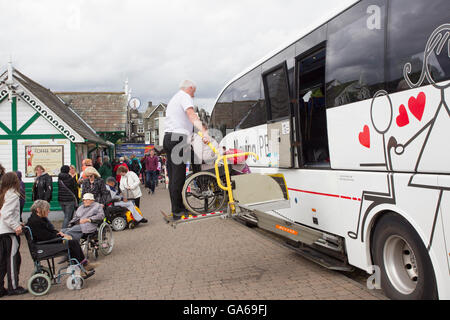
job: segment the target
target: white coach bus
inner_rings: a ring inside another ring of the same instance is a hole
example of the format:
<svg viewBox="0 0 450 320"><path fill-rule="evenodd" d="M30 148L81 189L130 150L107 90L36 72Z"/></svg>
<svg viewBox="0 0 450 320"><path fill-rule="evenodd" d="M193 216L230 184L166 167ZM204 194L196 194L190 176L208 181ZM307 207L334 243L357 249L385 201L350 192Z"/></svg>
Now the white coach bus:
<svg viewBox="0 0 450 320"><path fill-rule="evenodd" d="M379 270L382 288L388 297L396 299L450 299L450 14L450 0L362 0L345 7L316 28L312 28L299 39L257 63L230 81L218 97L212 113L210 127L222 133L221 146L256 152L260 160L246 160L254 173L283 173L287 182L291 207L273 213L295 223L321 232L324 237L310 248L370 273ZM276 149L269 141L279 141Z"/></svg>

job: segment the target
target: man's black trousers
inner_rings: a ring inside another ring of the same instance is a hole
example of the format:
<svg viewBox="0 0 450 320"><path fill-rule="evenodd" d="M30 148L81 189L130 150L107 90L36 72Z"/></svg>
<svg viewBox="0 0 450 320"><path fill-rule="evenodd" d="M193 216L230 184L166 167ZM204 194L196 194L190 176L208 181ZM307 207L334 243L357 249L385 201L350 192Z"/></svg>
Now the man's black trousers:
<svg viewBox="0 0 450 320"><path fill-rule="evenodd" d="M190 150L190 145L187 140L187 136L180 134L167 132L164 137L163 145L164 149L167 154L167 162L166 164L169 181L169 189L172 213L176 215L186 212L182 199L182 190L186 177L186 162L190 160L191 155Z"/></svg>

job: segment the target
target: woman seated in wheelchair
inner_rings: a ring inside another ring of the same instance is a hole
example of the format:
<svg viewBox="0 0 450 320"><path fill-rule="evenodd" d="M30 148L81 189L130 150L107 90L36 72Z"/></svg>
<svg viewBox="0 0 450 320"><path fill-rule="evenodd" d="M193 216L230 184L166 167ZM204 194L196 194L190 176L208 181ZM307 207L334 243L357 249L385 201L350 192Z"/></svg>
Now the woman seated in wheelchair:
<svg viewBox="0 0 450 320"><path fill-rule="evenodd" d="M65 233L56 230L52 223L47 218L50 210L50 206L48 202L44 200L36 200L31 207L31 214L27 222L27 226L31 229L33 240L35 242L47 241L53 239L62 238L68 241L69 252L72 259L76 259L88 272L93 270L97 265L88 261L85 257L80 246L79 241L73 240L71 236ZM56 247L51 249L57 251L57 246L61 246L61 251L66 250L63 242L51 244L51 245Z"/></svg>
<svg viewBox="0 0 450 320"><path fill-rule="evenodd" d="M83 234L87 234L96 233L98 225L97 222L103 221L104 217L104 213L103 206L99 203L95 202L94 195L90 193L85 193L82 199L83 203L76 211L73 218L69 223L69 227L61 230L64 234L68 234L75 240L79 241L83 236Z"/></svg>
<svg viewBox="0 0 450 320"><path fill-rule="evenodd" d="M106 187L109 191L111 195L112 201L112 206L118 206L123 207L130 211L133 217L136 222L141 223L146 223L147 221L138 211L135 206L133 202L133 201L125 199L121 196L119 192L116 188L116 179L112 177L109 177L106 181Z"/></svg>

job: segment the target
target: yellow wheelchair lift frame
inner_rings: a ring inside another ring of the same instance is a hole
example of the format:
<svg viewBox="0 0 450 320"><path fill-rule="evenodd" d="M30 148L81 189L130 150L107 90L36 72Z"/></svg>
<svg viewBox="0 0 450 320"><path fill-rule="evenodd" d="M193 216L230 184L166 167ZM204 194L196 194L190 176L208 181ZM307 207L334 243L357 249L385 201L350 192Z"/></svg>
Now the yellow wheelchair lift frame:
<svg viewBox="0 0 450 320"><path fill-rule="evenodd" d="M236 202L233 192L233 186L230 175L230 171L228 165L228 159L242 157L253 156L256 160L260 160L257 154L253 152L244 152L233 154L221 155L215 147L210 143L207 144L217 156L214 166L216 179L218 186L228 194L228 201L227 210L198 215L181 216L181 219L175 221L169 217L163 212L161 211L166 221L171 224L174 228L179 224L195 221L197 221L220 216L224 218L229 217L238 216L239 214L251 212L253 210L247 207L245 203ZM235 176L235 180L239 179L244 184L256 183L254 179L265 175L253 174L247 174L249 175ZM287 189L283 175L279 174L269 176L278 178L281 182L281 187L285 189L285 201L289 202L289 197L287 193ZM226 186L224 186L220 178L219 169L220 162L224 162L224 166ZM202 132L198 132L199 136L203 138ZM253 180L247 179L253 176ZM264 198L263 200L259 203L264 203ZM240 210L236 210L238 206ZM247 194L247 200L249 198Z"/></svg>

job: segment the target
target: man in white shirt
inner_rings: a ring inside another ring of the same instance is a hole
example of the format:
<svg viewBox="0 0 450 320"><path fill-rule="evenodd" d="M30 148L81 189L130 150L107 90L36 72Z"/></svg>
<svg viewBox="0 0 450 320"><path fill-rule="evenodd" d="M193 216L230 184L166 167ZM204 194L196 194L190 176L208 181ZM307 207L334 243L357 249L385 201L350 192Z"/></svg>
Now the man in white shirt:
<svg viewBox="0 0 450 320"><path fill-rule="evenodd" d="M167 154L167 166L169 181L169 191L171 200L172 212L174 220L178 220L183 215L187 213L182 200L182 188L184 184L186 175L186 162L190 161L191 155L190 139L194 129L202 132L204 137L202 141L206 144L210 142L210 138L206 130L194 110L194 104L193 100L196 89L195 83L189 80L183 80L180 85L180 89L170 100L166 110L165 131L163 146Z"/></svg>

